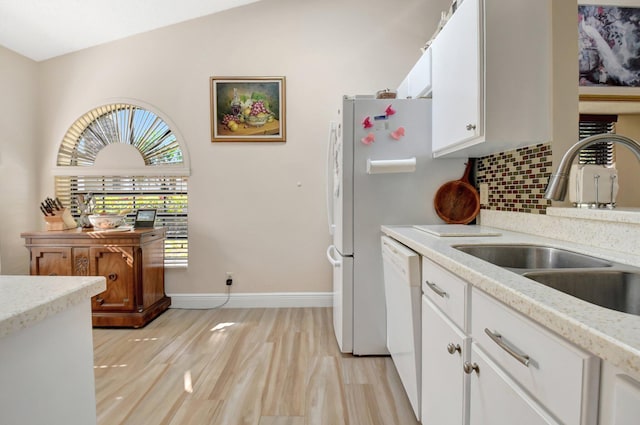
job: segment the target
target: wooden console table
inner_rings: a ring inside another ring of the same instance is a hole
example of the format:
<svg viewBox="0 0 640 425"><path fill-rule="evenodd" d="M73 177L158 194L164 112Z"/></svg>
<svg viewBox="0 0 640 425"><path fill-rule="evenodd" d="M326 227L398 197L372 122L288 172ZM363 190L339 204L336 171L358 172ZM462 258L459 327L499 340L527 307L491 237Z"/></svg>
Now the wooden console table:
<svg viewBox="0 0 640 425"><path fill-rule="evenodd" d="M30 275L69 276L105 276L107 284L107 290L93 297L91 301L93 327L143 327L169 307L172 300L166 296L164 288L164 246L165 228L139 229L124 231L94 231L77 228L63 231L22 232L21 237L25 239L25 245L30 252Z"/></svg>

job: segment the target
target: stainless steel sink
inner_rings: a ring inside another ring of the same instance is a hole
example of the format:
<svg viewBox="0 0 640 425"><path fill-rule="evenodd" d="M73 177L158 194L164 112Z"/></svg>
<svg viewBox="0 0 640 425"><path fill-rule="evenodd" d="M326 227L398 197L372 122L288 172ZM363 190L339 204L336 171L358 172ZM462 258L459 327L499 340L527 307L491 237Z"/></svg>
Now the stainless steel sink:
<svg viewBox="0 0 640 425"><path fill-rule="evenodd" d="M485 244L475 245L458 245L453 247L461 251L501 267L517 269L544 269L577 268L610 267L611 263L605 260L562 249L540 245L496 244Z"/></svg>
<svg viewBox="0 0 640 425"><path fill-rule="evenodd" d="M456 249L498 266L505 268L539 283L590 303L603 307L640 316L640 268L629 266L563 249L541 245L525 244L466 244L452 246Z"/></svg>
<svg viewBox="0 0 640 425"><path fill-rule="evenodd" d="M571 271L567 270L559 271L550 271L527 272L522 275L542 284L596 305L623 312L640 315L640 272L620 270L579 270Z"/></svg>

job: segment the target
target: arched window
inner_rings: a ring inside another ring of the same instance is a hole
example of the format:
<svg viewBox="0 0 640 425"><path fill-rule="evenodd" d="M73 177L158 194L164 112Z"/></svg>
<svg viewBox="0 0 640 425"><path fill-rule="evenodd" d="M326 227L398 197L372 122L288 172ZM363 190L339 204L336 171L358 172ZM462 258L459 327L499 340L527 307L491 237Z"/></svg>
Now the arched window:
<svg viewBox="0 0 640 425"><path fill-rule="evenodd" d="M165 226L167 234L165 245L165 266L186 266L188 257L188 181L189 169L186 152L182 148L175 132L163 118L146 108L128 103L114 103L95 108L76 120L66 133L58 150L55 184L56 195L66 205L70 205L73 216L80 217L76 197L91 193L96 201L96 211L113 212L132 210L126 220L132 225L137 209L153 208L157 210L156 226Z"/></svg>

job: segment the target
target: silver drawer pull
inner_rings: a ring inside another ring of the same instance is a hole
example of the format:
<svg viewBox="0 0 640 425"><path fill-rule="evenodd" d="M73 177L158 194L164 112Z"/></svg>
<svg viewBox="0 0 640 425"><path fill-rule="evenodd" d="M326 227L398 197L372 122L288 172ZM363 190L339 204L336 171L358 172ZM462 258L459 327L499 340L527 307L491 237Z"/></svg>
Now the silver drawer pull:
<svg viewBox="0 0 640 425"><path fill-rule="evenodd" d="M470 374L475 371L477 375L478 373L479 375L479 367L476 362L472 363L471 363L467 361L463 363L463 370L466 374Z"/></svg>
<svg viewBox="0 0 640 425"><path fill-rule="evenodd" d="M449 343L447 346L447 351L452 355L457 352L460 353L461 353L461 348L459 344L457 344Z"/></svg>
<svg viewBox="0 0 640 425"><path fill-rule="evenodd" d="M439 296L444 298L448 296L447 292L438 287L435 283L432 283L428 281L425 281L425 282L429 288Z"/></svg>
<svg viewBox="0 0 640 425"><path fill-rule="evenodd" d="M474 124L467 124L466 127L466 129L470 131L470 130L474 130L476 129L476 125Z"/></svg>
<svg viewBox="0 0 640 425"><path fill-rule="evenodd" d="M488 328L485 328L485 333L499 346L509 354L525 366L529 366L530 361L530 357L527 355L514 348L510 347L507 343L503 341L502 337L499 333L490 331Z"/></svg>

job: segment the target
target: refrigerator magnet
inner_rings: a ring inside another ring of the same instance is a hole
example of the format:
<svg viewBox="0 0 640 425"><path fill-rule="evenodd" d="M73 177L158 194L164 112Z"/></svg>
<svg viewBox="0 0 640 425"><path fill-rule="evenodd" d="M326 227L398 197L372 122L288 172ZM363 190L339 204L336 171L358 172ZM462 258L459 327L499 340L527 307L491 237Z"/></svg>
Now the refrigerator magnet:
<svg viewBox="0 0 640 425"><path fill-rule="evenodd" d="M390 135L394 140L398 140L404 136L405 135L405 131L404 127L398 127L395 131L391 132Z"/></svg>
<svg viewBox="0 0 640 425"><path fill-rule="evenodd" d="M390 106L389 104L385 110L386 115L389 116L394 115L396 112L392 107L391 103Z"/></svg>
<svg viewBox="0 0 640 425"><path fill-rule="evenodd" d="M368 145L372 144L375 140L375 136L373 133L369 133L366 137L362 138L361 141L363 144Z"/></svg>

